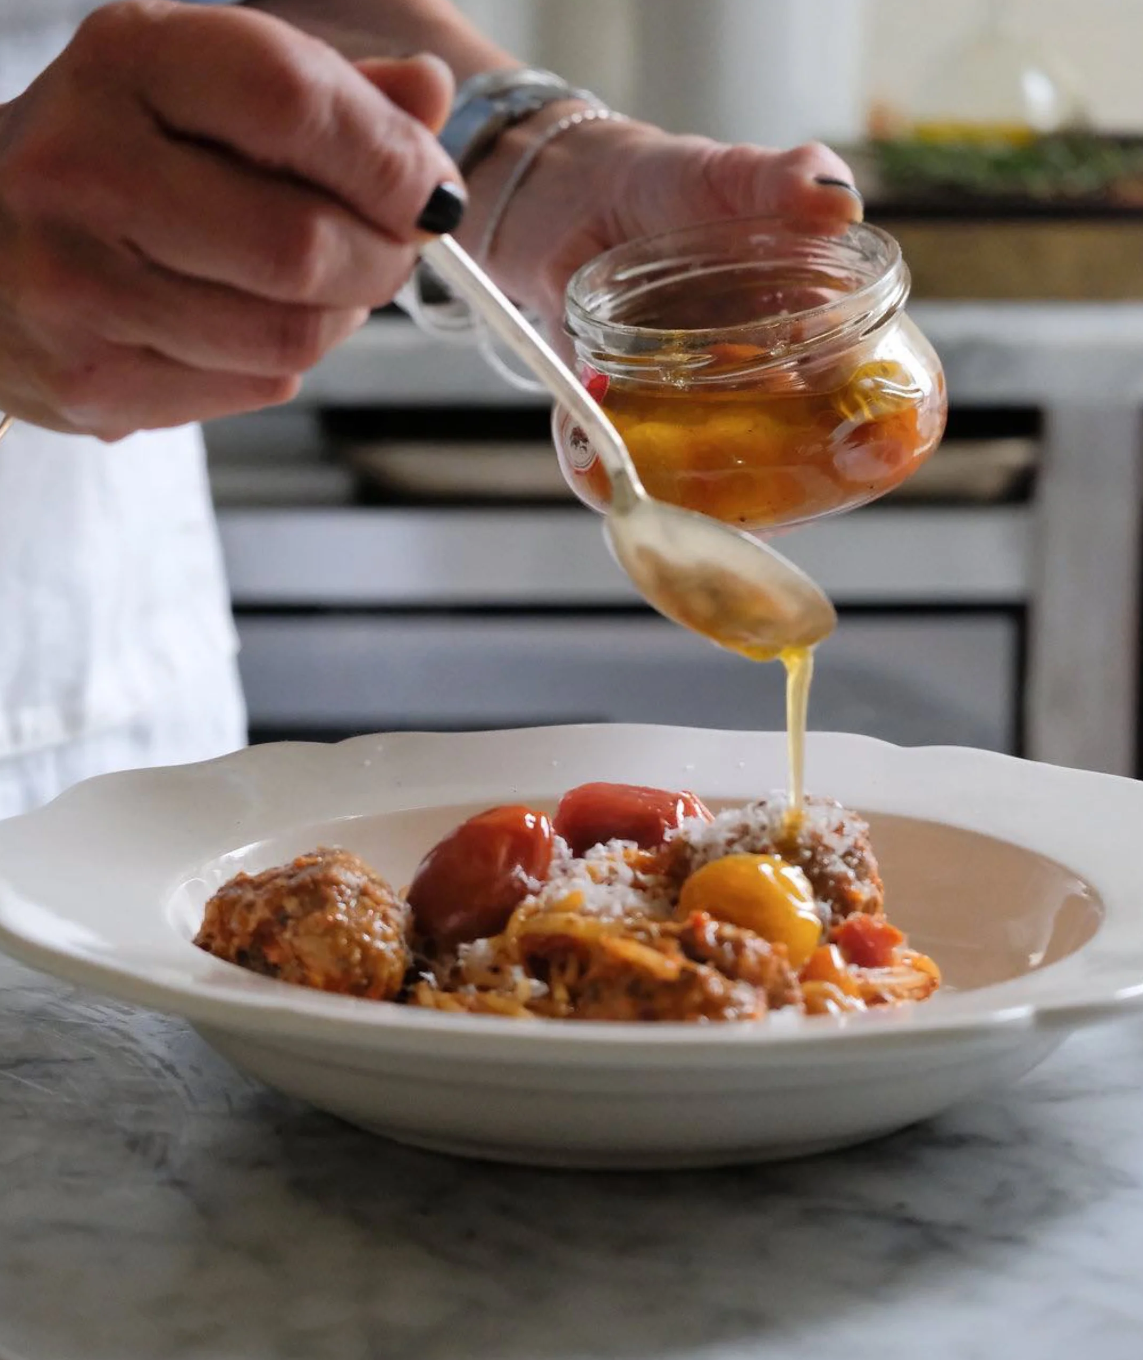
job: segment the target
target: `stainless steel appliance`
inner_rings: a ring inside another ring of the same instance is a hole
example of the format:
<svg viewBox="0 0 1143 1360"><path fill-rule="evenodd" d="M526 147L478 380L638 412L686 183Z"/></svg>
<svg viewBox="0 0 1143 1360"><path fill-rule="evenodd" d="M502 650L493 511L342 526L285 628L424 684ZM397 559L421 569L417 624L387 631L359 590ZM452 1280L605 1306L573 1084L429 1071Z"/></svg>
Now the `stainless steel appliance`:
<svg viewBox="0 0 1143 1360"><path fill-rule="evenodd" d="M341 735L370 728L442 728L595 720L636 720L744 728L777 727L783 720L781 673L725 655L644 610L606 554L596 517L566 498L535 500L549 458L543 408L497 381L469 350L437 347L397 316L380 317L314 375L303 402L291 412L226 423L211 430L212 467L243 650L242 663L254 736ZM1031 515L1026 503L942 505L915 501L868 510L790 535L782 546L825 584L842 608L842 627L822 652L813 701L813 726L872 733L895 741L964 743L1011 751L1021 745L1020 690ZM472 478L458 501L431 467L435 449L452 468L465 446L478 458L491 432L516 430L518 455L530 469L523 500L507 485L498 497L474 497ZM355 472L388 446L405 461L418 450L429 470L417 485L371 491Z"/></svg>

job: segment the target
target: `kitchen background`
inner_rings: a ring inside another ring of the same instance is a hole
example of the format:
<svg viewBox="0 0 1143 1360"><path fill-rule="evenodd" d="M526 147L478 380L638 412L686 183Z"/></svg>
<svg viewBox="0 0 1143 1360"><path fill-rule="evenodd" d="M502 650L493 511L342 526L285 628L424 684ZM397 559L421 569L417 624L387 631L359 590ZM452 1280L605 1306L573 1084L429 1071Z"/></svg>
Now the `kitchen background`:
<svg viewBox="0 0 1143 1360"><path fill-rule="evenodd" d="M952 404L947 444L919 477L881 504L789 536L787 550L825 583L843 610L841 631L822 651L811 716L813 727L863 731L898 741L966 743L1127 773L1138 771L1139 406L1143 403L1143 162L1132 134L1143 131L1143 5L1133 0L1025 0L1011 5L925 0L471 0L461 6L515 50L596 89L617 106L674 128L784 145L819 136L846 149L868 194L869 216L901 237L916 280L913 313L945 361ZM568 496L555 466L544 405L502 383L470 349L439 346L389 311L316 370L293 409L217 424L208 431L212 479L231 576L253 737L333 737L382 728L446 728L610 719L771 728L783 722L781 676L710 648L644 611L606 557L596 520ZM1055 172L1015 153L1048 147Z"/></svg>

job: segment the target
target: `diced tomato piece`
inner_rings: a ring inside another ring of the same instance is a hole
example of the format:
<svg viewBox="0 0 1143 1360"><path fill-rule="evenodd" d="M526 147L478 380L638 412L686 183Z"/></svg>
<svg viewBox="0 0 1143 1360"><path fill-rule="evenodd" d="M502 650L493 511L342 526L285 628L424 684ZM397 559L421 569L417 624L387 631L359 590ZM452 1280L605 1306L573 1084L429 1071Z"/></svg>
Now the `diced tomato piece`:
<svg viewBox="0 0 1143 1360"><path fill-rule="evenodd" d="M564 795L553 820L554 830L568 843L574 854L581 855L593 846L613 840L632 841L646 850L662 845L668 831L678 826L683 820L694 817L713 820L712 814L694 794L621 784L591 783L577 787Z"/></svg>
<svg viewBox="0 0 1143 1360"><path fill-rule="evenodd" d="M851 972L840 950L836 945L826 944L816 948L799 975L802 984L813 983L826 984L854 997L860 994L860 988L856 976Z"/></svg>
<svg viewBox="0 0 1143 1360"><path fill-rule="evenodd" d="M449 946L498 934L528 892L530 881L544 879L551 865L554 832L547 816L523 806L500 806L469 819L431 850L420 864L407 895L417 931L437 945Z"/></svg>
<svg viewBox="0 0 1143 1360"><path fill-rule="evenodd" d="M847 918L835 932L835 942L848 962L861 968L880 968L889 966L893 961L894 950L904 942L905 936L885 919L864 913L855 913Z"/></svg>

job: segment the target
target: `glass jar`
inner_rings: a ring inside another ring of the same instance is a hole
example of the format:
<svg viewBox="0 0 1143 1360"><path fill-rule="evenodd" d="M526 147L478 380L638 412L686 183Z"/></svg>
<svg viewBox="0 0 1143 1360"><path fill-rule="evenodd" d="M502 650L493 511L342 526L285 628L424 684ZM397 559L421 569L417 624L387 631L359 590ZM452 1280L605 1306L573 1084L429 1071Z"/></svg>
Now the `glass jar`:
<svg viewBox="0 0 1143 1360"><path fill-rule="evenodd" d="M758 532L777 530L868 503L898 485L932 453L942 436L948 407L937 354L904 312L910 277L894 238L866 224L836 236L811 235L771 219L715 222L632 242L601 255L578 271L568 288L567 318L582 380L616 423L650 495ZM609 500L610 483L585 434L564 411L554 412L554 436L565 478L584 502L600 510Z"/></svg>

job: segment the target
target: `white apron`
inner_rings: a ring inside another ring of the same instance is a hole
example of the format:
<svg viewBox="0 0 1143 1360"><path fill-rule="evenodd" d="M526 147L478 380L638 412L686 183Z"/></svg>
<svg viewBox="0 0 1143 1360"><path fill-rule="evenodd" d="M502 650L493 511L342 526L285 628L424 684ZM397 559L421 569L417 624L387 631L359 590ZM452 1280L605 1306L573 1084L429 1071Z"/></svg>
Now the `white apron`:
<svg viewBox="0 0 1143 1360"><path fill-rule="evenodd" d="M245 740L245 719L235 664L236 643L210 502L201 434L195 427L136 436L109 447L95 440L55 434L17 423L0 446L0 818L46 802L71 783L110 770L207 758L236 748ZM63 47L78 16L95 5L53 0L0 0L0 102L18 93Z"/></svg>

